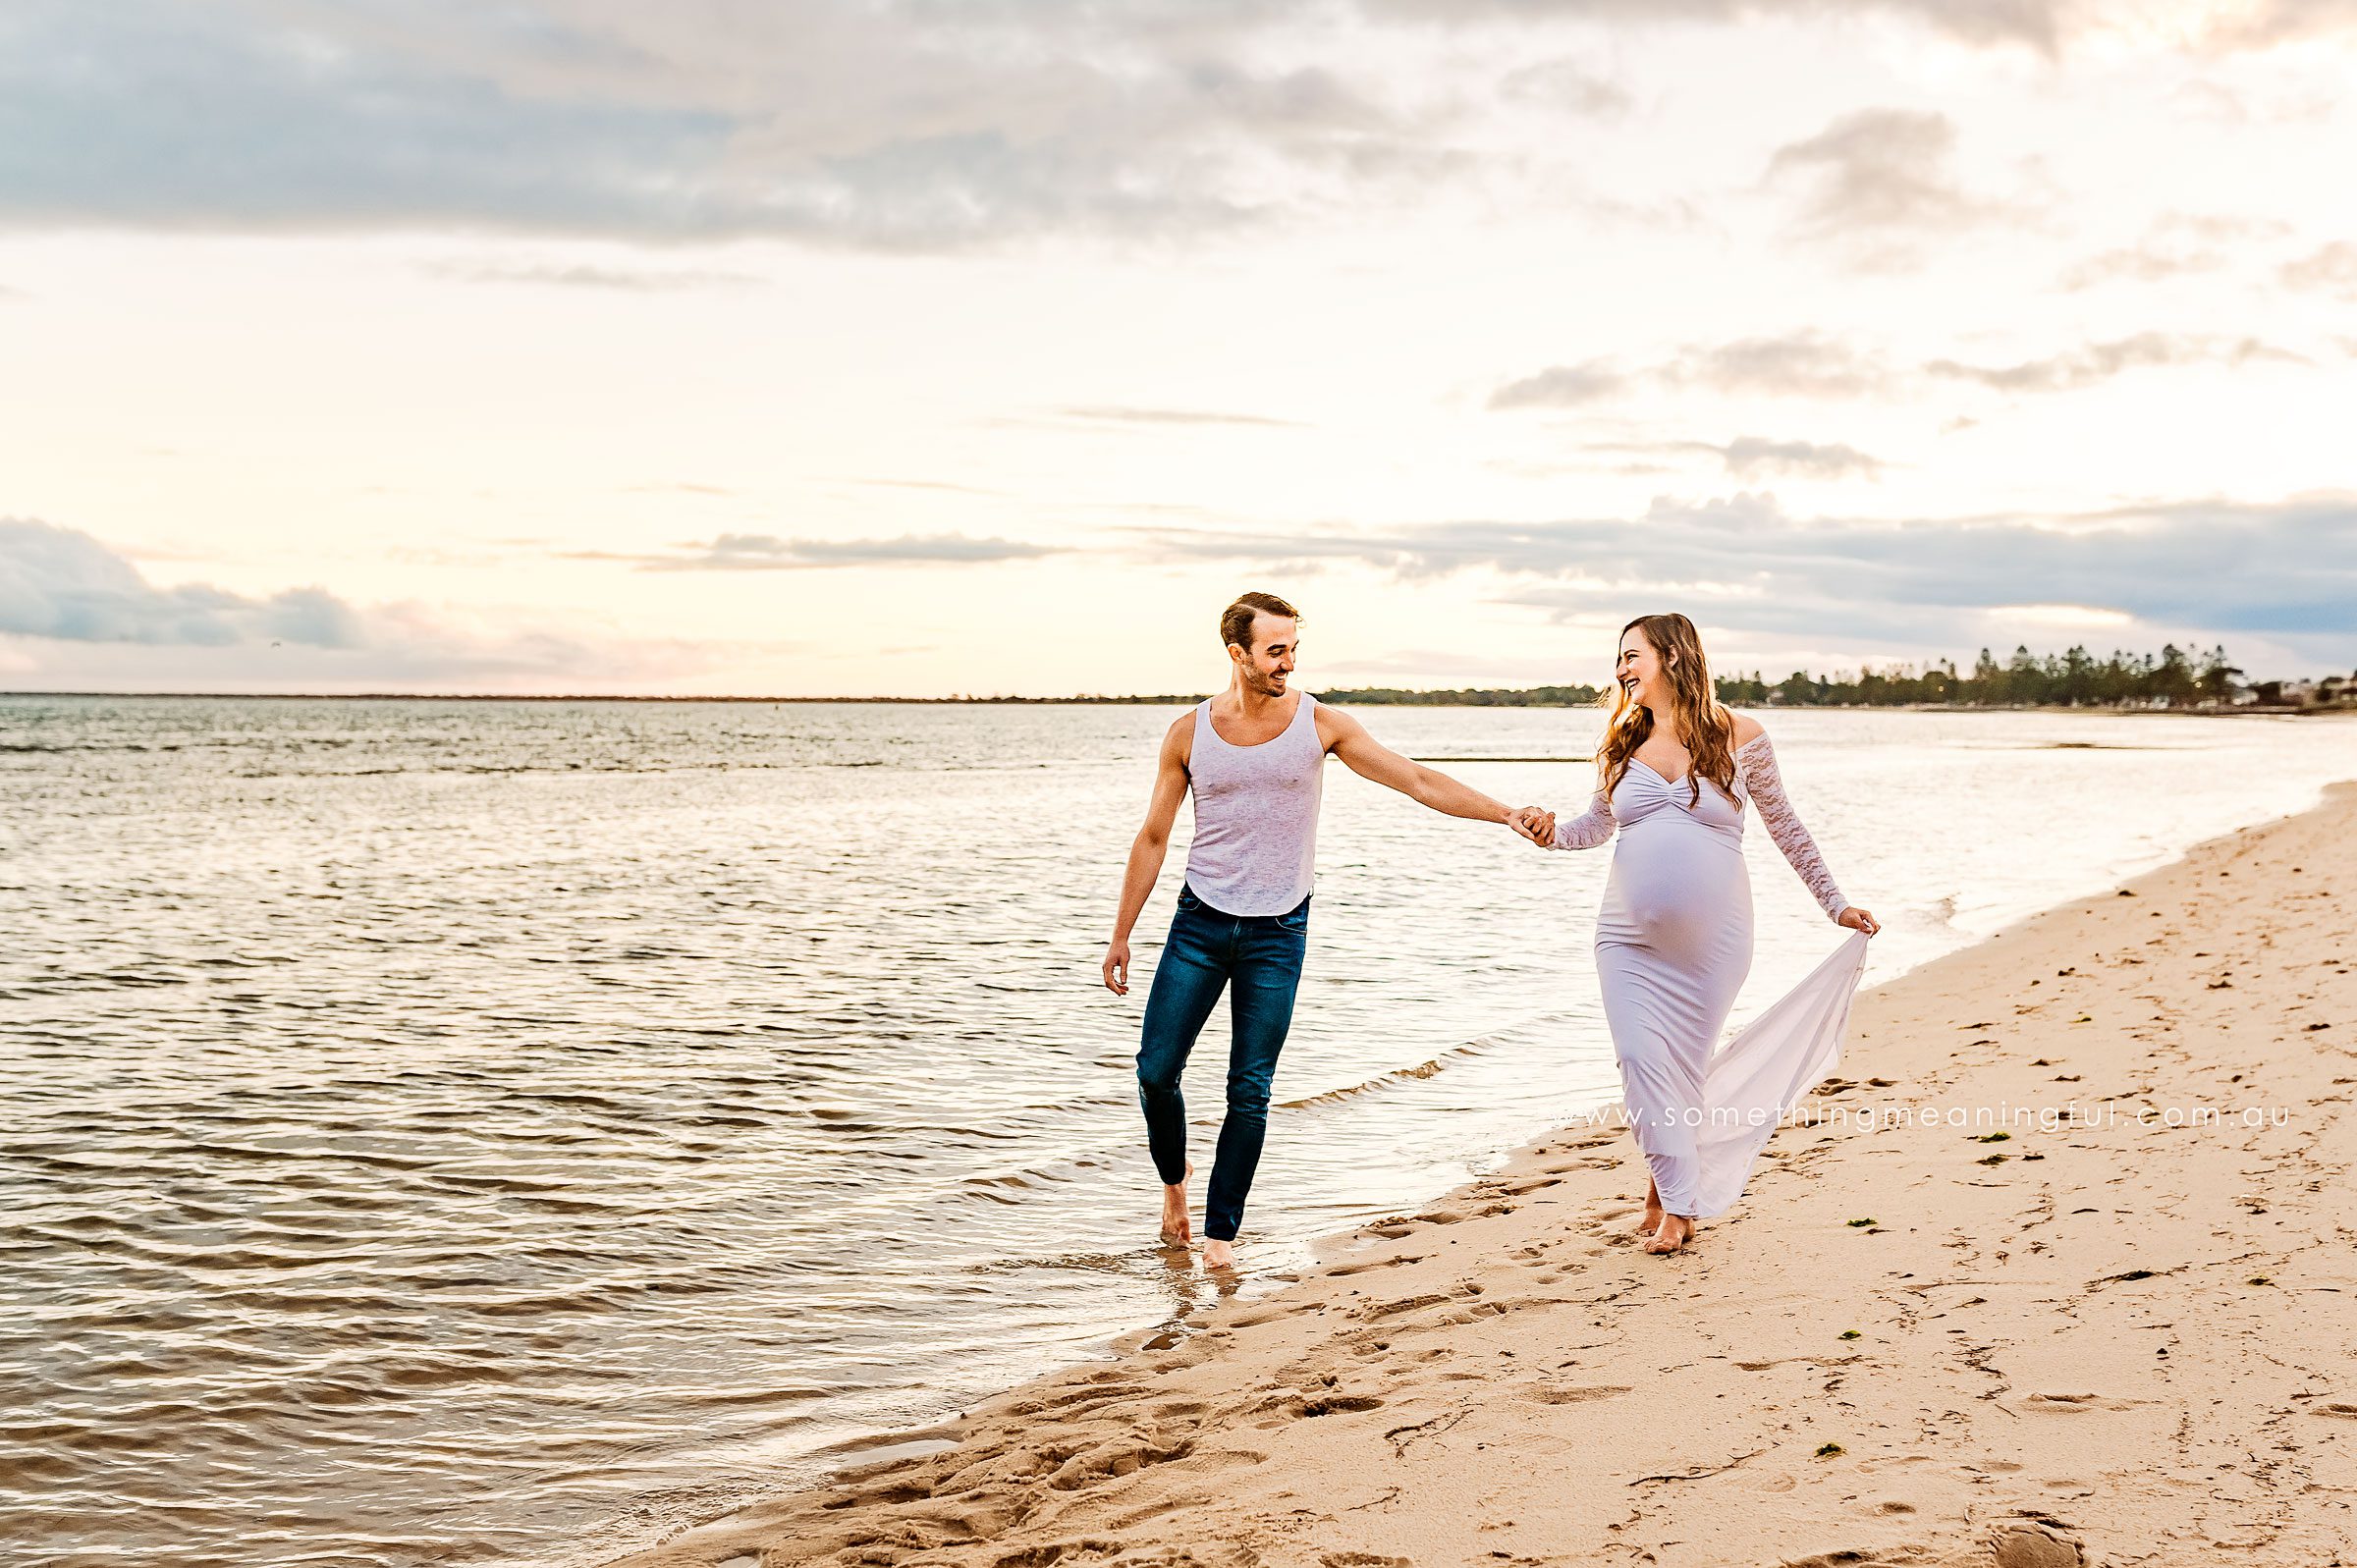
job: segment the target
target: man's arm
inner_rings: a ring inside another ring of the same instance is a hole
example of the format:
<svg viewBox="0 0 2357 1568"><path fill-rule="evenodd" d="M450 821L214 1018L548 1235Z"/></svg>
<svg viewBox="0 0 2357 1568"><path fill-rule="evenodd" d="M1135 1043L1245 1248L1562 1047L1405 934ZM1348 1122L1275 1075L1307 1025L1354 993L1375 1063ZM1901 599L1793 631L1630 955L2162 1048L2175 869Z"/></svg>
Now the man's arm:
<svg viewBox="0 0 2357 1568"><path fill-rule="evenodd" d="M1156 779L1145 821L1129 853L1112 937L1101 967L1105 985L1117 995L1127 995L1130 963L1128 937L1160 874L1178 809L1189 786L1187 766L1192 725L1192 713L1172 726L1161 748Z"/></svg>
<svg viewBox="0 0 2357 1568"><path fill-rule="evenodd" d="M1316 711L1330 750L1360 776L1395 789L1439 812L1456 817L1498 823L1516 823L1518 813L1457 780L1397 754L1374 739L1357 720L1346 714L1322 704Z"/></svg>

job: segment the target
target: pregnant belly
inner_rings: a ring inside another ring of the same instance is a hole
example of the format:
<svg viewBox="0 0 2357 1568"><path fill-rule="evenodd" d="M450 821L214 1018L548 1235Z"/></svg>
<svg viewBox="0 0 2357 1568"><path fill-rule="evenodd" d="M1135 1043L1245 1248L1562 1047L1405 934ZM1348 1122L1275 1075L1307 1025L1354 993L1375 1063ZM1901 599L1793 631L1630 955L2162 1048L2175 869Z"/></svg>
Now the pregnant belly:
<svg viewBox="0 0 2357 1568"><path fill-rule="evenodd" d="M1597 927L1597 941L1626 943L1651 948L1680 960L1707 961L1749 947L1752 906L1747 872L1738 844L1703 827L1672 819L1619 836Z"/></svg>

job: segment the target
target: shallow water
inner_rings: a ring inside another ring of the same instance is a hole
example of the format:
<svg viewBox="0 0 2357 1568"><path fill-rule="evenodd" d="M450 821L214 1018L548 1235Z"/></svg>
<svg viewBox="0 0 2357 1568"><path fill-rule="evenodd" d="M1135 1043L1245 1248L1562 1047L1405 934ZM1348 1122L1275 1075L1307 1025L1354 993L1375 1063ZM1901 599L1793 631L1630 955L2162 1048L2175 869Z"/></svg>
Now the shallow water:
<svg viewBox="0 0 2357 1568"><path fill-rule="evenodd" d="M954 1415L963 1401L1192 1307L1208 1288L1159 1254L1129 1062L1145 987L1115 1000L1095 980L1113 896L1171 709L0 698L0 1534L26 1568L141 1557L185 1566L591 1561L816 1472L847 1438ZM1540 854L1502 830L1435 817L1332 768L1309 964L1246 1237L1262 1280L1301 1261L1307 1238L1433 1195L1615 1090L1586 945L1608 856ZM2357 776L2357 726L2329 721L1800 712L1769 714L1789 790L1848 893L1882 917L1869 983L2236 826L2308 806L2325 781ZM1588 711L1370 710L1379 736L1425 758L1584 758L1598 722ZM1836 936L1754 824L1758 954L1738 1021L1824 955ZM1592 774L1585 761L1442 761L1497 796L1579 808ZM1144 976L1183 860L1184 813L1164 883L1138 931ZM1215 1108L1225 1017L1215 1016L1189 1088Z"/></svg>

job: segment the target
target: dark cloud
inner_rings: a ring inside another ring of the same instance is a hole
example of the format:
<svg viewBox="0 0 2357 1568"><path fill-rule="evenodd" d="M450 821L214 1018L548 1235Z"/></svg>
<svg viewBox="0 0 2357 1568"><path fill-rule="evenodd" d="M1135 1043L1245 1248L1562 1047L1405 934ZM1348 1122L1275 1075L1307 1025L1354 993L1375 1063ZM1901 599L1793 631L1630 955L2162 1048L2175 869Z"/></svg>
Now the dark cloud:
<svg viewBox="0 0 2357 1568"><path fill-rule="evenodd" d="M356 606L322 588L306 587L255 598L204 583L162 588L149 584L123 554L83 532L31 519L0 517L0 636L34 640L12 646L11 669L47 689L160 690L379 690L400 687L571 689L674 678L714 668L741 651L708 643L601 636L504 625L487 636L415 605Z"/></svg>
<svg viewBox="0 0 2357 1568"><path fill-rule="evenodd" d="M75 641L214 646L280 640L319 648L350 648L366 640L359 614L322 589L304 587L258 600L201 583L162 589L151 586L125 558L88 534L31 519L0 517L0 632Z"/></svg>
<svg viewBox="0 0 2357 1568"><path fill-rule="evenodd" d="M2330 294L2343 300L2357 302L2357 243L2335 241L2304 258L2287 264L2281 270L2281 280L2288 287Z"/></svg>
<svg viewBox="0 0 2357 1568"><path fill-rule="evenodd" d="M681 545L677 553L624 554L605 552L563 552L563 559L622 562L649 570L788 570L867 566L982 564L1035 559L1061 552L1060 548L996 538L971 538L955 534L855 540L793 539L761 534L724 533L711 540Z"/></svg>
<svg viewBox="0 0 2357 1568"><path fill-rule="evenodd" d="M885 249L939 250L1072 230L1145 239L1199 236L1314 209L1334 191L1378 195L1462 175L1466 166L1437 122L1325 67L1261 65L1254 40L1307 8L1145 3L1118 7L725 0L685 10L559 0L477 7L458 0L289 0L192 7L161 0L17 0L0 26L0 223L333 229L436 226L690 240L766 234ZM557 269L519 280L627 287L593 269Z"/></svg>
<svg viewBox="0 0 2357 1568"><path fill-rule="evenodd" d="M1521 524L1473 520L1360 532L1297 535L1173 530L1151 533L1156 547L1174 556L1293 565L1357 564L1415 578L1485 568L1528 579L1513 601L1570 612L1616 610L1637 599L1677 598L1707 610L1713 622L1767 633L1804 635L1843 625L1894 636L1925 625L1924 612L1979 613L2012 606L2062 604L2109 610L2154 624L2327 641L2357 656L2357 497L2333 496L2262 505L2194 501L2054 516L2022 514L1896 520L1789 517L1768 497L1749 493L1699 504L1663 500L1639 516Z"/></svg>
<svg viewBox="0 0 2357 1568"><path fill-rule="evenodd" d="M2255 361L2309 364L2309 358L2252 338L2226 339L2176 336L2149 331L2121 340L2091 344L2049 357L1996 365L1973 364L1947 359L1933 360L1924 368L1935 376L1971 381L2007 393L2037 393L2075 390L2107 381L2133 369L2200 364L2239 366Z"/></svg>
<svg viewBox="0 0 2357 1568"><path fill-rule="evenodd" d="M1465 130L1499 103L1598 117L1628 107L1628 86L1565 47L1565 31L1676 25L1910 21L1966 43L2052 52L2101 19L2094 0L709 0L693 6L624 6L609 0L12 0L0 25L0 225L311 230L450 228L687 242L757 234L905 252L999 246L1056 233L1172 243L1532 173ZM1809 224L1842 234L1914 228L1985 215L1991 198L1961 189L1948 167L1954 133L1939 115L1886 107L1841 120L1777 153L1772 171L1800 188ZM1512 46L1515 57L1472 90L1421 96L1402 91L1388 64L1440 28ZM2261 41L2347 26L2351 5L2274 0L2241 34ZM498 280L638 288L591 266Z"/></svg>

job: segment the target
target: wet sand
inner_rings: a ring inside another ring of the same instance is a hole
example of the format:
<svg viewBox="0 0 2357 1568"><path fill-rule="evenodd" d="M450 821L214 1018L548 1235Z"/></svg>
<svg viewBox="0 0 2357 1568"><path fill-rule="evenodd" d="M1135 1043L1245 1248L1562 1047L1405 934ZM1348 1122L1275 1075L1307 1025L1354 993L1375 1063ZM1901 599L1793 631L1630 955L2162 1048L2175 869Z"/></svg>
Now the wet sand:
<svg viewBox="0 0 2357 1568"><path fill-rule="evenodd" d="M1133 1335L1117 1359L1040 1380L969 1411L946 1447L850 1471L827 1487L762 1503L626 1560L630 1568L819 1563L987 1565L1822 1564L2326 1563L2357 1557L2357 1204L2349 1185L2357 1065L2357 784L2335 784L2318 809L2208 842L2120 890L2056 909L1860 996L1842 1067L1804 1108L1826 1120L1779 1130L1741 1204L1673 1259L1644 1256L1628 1232L1645 1174L1625 1128L1571 1127L1444 1201L1336 1239L1320 1269L1277 1294L1212 1306L1187 1334ZM2170 1124L2211 1108L2221 1124Z"/></svg>

